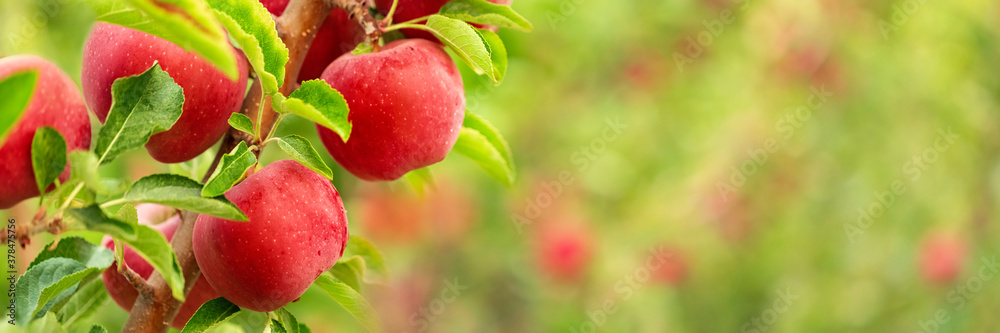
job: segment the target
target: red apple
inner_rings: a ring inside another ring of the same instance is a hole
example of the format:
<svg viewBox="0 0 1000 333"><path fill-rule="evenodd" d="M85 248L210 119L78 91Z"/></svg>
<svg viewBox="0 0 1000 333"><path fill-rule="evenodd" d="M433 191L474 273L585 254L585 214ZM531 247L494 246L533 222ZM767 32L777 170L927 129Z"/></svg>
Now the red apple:
<svg viewBox="0 0 1000 333"><path fill-rule="evenodd" d="M132 29L105 23L96 23L84 46L82 72L82 84L87 103L101 121L105 120L112 104L111 86L116 79L141 74L158 61L161 66L184 91L185 100L181 117L170 130L152 136L146 146L151 156L158 161L165 163L184 162L197 156L215 144L229 128L228 121L230 115L240 109L247 87L247 63L241 52L232 48L237 58L239 78L233 81L204 59L166 40Z"/></svg>
<svg viewBox="0 0 1000 333"><path fill-rule="evenodd" d="M441 161L452 148L461 129L465 107L465 96L461 77L457 68L445 51L438 44L424 40L415 39L396 41L385 45L380 52L357 55L349 54L336 59L324 72L322 78L344 95L350 109L349 119L353 124L352 134L345 144L336 133L317 125L320 137L329 152L343 167L358 177L369 181L397 179L406 173Z"/></svg>
<svg viewBox="0 0 1000 333"><path fill-rule="evenodd" d="M346 214L339 194L330 181L292 160L281 160L268 165L228 191L225 196L247 215L249 222L236 222L201 214L196 221L193 238L193 251L204 277L222 296L241 307L260 312L273 311L299 298L321 273L330 269L342 255L348 236Z"/></svg>
<svg viewBox="0 0 1000 333"><path fill-rule="evenodd" d="M171 324L176 329L182 328L202 304L219 296L203 277L199 277L192 288ZM117 271L117 264L113 264L103 274L103 281L112 299L120 306L127 311L131 310L139 293L126 278ZM154 270L152 266L131 248L124 246L124 258L126 265L143 278L147 280ZM166 221L152 227L164 234L168 241L172 238L181 221L180 215L174 215ZM146 216L159 214L157 206L139 205L137 209L140 217L140 224L151 224L155 221L145 220ZM106 247L114 251L114 244L110 238L106 238L102 244Z"/></svg>
<svg viewBox="0 0 1000 333"><path fill-rule="evenodd" d="M298 77L298 82L319 78L327 66L338 57L355 49L365 38L364 30L356 21L350 18L347 10L337 8L332 11L317 32L316 36L307 53ZM260 0L267 10L274 15L279 16L283 13L290 0Z"/></svg>
<svg viewBox="0 0 1000 333"><path fill-rule="evenodd" d="M443 6L451 0L399 0L393 16L393 23L400 23L438 13ZM425 31L414 29L402 29L401 31L407 38L420 38L434 41L438 41L433 35ZM392 5L393 0L375 0L377 10L383 15L387 15ZM496 4L509 6L513 0L487 0L490 2ZM496 26L473 24L473 26L480 29L485 28L495 32L498 30Z"/></svg>
<svg viewBox="0 0 1000 333"><path fill-rule="evenodd" d="M920 252L920 269L924 279L933 284L948 284L954 282L962 271L968 249L965 241L957 236L939 233L936 233L929 236L923 243Z"/></svg>
<svg viewBox="0 0 1000 333"><path fill-rule="evenodd" d="M72 80L54 64L36 56L21 55L0 58L0 81L5 80L12 75L31 70L37 71L38 75L35 89L26 108L0 143L0 205L0 209L8 209L23 200L40 195L36 182L31 160L31 145L35 132L39 127L48 126L57 130L65 139L68 151L89 149L91 141L90 119L82 96ZM64 182L69 176L69 165L58 178Z"/></svg>

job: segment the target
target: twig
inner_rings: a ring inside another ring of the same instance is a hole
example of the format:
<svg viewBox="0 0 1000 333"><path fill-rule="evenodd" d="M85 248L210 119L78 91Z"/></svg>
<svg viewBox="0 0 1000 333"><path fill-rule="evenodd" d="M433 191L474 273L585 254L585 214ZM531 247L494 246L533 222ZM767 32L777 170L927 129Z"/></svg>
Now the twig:
<svg viewBox="0 0 1000 333"><path fill-rule="evenodd" d="M120 273L124 276L126 280L132 284L140 294L153 294L153 287L144 279L137 273L129 267L123 261L118 268L119 273Z"/></svg>
<svg viewBox="0 0 1000 333"><path fill-rule="evenodd" d="M362 28L372 46L372 50L376 52L379 50L379 41L382 36L382 29L387 22L377 20L369 14L368 7L363 0L325 0L330 4L331 8L341 8L348 12L350 18L354 19Z"/></svg>

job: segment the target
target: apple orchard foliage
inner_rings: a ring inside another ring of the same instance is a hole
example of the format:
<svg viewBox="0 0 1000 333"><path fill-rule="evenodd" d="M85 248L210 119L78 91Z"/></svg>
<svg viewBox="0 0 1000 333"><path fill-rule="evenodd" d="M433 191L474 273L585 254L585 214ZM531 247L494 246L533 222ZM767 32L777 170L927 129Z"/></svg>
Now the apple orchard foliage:
<svg viewBox="0 0 1000 333"><path fill-rule="evenodd" d="M391 181L404 177L416 186L431 179L428 168L453 151L471 158L491 176L508 185L514 181L514 165L506 141L488 121L465 110L465 92L454 58L499 85L507 68L506 50L496 32L499 27L530 31L532 25L510 8L510 0L420 0L376 1L374 11L355 0L207 0L87 0L99 18L86 41L82 62L82 92L56 65L35 56L19 55L0 59L0 160L0 207L6 208L39 195L39 213L16 233L23 245L36 233L86 230L106 234L101 245L67 236L46 247L16 282L16 323L30 331L54 327L105 330L86 321L107 294L131 314L125 330L166 331L165 322L185 332L204 332L244 311L268 312L264 325L281 332L309 331L282 307L300 297L311 284L320 288L371 331L381 331L378 316L360 294L362 284L388 279L381 254L364 238L348 235L348 222L340 195L331 182L333 172L310 142L297 133L275 138L275 128L289 113L315 122L326 151L347 171L367 181ZM165 163L185 162L205 153L222 138L224 149L205 175L156 174L136 180L103 177L98 170L124 152L144 147L155 160ZM314 22L319 28L310 44L288 43L296 31L278 32L283 15L300 15L318 7L332 9ZM262 166L257 156L273 142L291 158ZM164 322L144 323L134 308L151 308L147 302L157 302ZM92 139L88 108L103 124ZM381 34L399 30L412 39L389 40ZM183 263L194 261L200 274L182 269ZM174 238L190 229L191 243Z"/></svg>

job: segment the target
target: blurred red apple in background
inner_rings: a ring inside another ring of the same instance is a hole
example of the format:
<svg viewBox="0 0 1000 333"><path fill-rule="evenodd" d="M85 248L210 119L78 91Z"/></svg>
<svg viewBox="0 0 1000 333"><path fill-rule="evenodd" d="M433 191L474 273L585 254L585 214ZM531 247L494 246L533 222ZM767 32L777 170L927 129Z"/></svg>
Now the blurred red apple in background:
<svg viewBox="0 0 1000 333"><path fill-rule="evenodd" d="M434 188L427 191L423 196L407 191L394 190L380 184L363 184L357 197L361 211L359 222L367 235L376 240L384 240L390 243L406 243L425 239L429 239L448 243L461 241L477 218L478 205L469 189L443 177L438 177Z"/></svg>
<svg viewBox="0 0 1000 333"><path fill-rule="evenodd" d="M954 282L958 277L963 269L968 250L967 243L964 239L952 234L936 232L929 235L921 245L919 256L920 271L924 279L933 284L948 284Z"/></svg>
<svg viewBox="0 0 1000 333"><path fill-rule="evenodd" d="M388 243L408 243L420 238L426 229L426 208L415 195L401 191L393 191L377 184L370 184L367 186L363 186L357 198L361 209L360 224L366 234L376 240L384 240Z"/></svg>
<svg viewBox="0 0 1000 333"><path fill-rule="evenodd" d="M538 227L536 242L536 260L542 273L548 277L561 282L577 282L582 279L591 263L593 255L593 241L585 225L560 222L555 222L542 225Z"/></svg>
<svg viewBox="0 0 1000 333"><path fill-rule="evenodd" d="M676 248L671 246L663 246L662 251L667 254L659 264L655 269L651 268L652 281L661 283L672 286L678 286L686 280L688 273L688 268L687 259L683 252Z"/></svg>

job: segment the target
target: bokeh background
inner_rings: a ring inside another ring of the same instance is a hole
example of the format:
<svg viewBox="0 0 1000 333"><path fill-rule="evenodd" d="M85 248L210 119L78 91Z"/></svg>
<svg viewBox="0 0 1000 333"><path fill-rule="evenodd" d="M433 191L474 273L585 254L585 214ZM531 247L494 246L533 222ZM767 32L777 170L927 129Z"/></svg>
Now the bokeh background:
<svg viewBox="0 0 1000 333"><path fill-rule="evenodd" d="M988 0L746 0L516 0L512 6L535 24L535 32L501 31L511 59L508 76L498 88L471 74L464 75L469 109L490 119L505 135L513 150L520 178L511 189L496 183L468 159L455 155L432 167L438 189L421 195L405 183L363 183L337 167L335 181L347 204L351 233L368 237L386 254L392 281L363 290L393 332L990 332L1000 331L1000 279L993 258L999 253L997 197L1000 180L1000 3ZM55 62L79 82L81 48L94 18L88 7L74 0L1 0L0 11L0 56L33 52ZM323 293L312 289L288 308L316 332L356 332L363 328ZM173 166L159 165L140 150L102 170L107 175L135 179L158 172L184 172L206 166L204 159ZM128 314L108 299L96 319L116 332ZM303 134L319 147L314 126L291 116L279 132ZM1 214L23 220L31 218L34 200ZM44 237L20 255L19 264L26 265ZM265 161L285 157L274 150L265 152Z"/></svg>

